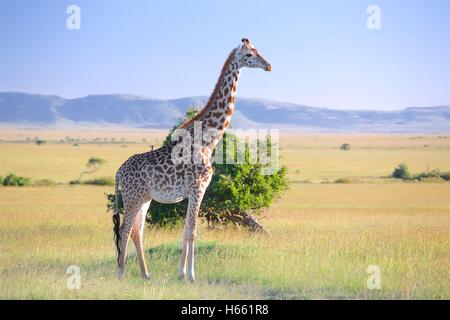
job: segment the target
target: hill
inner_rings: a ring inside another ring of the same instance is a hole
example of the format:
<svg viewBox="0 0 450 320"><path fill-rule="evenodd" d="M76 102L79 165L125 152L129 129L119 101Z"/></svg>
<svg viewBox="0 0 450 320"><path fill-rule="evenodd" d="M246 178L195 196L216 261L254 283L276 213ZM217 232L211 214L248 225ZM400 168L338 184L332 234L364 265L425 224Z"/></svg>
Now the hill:
<svg viewBox="0 0 450 320"><path fill-rule="evenodd" d="M193 105L201 107L206 103L207 97L203 96L164 100L138 96L114 94L110 95L91 95L84 97L72 99L65 99L60 96L32 94L16 92L0 92L0 123L4 125L23 126L41 126L100 125L123 126L154 128L169 128L183 115L188 106ZM450 132L450 106L412 107L397 111L351 110L335 110L328 108L320 108L282 102L247 98L238 98L232 122L234 128L273 128L319 132L414 132L421 133Z"/></svg>

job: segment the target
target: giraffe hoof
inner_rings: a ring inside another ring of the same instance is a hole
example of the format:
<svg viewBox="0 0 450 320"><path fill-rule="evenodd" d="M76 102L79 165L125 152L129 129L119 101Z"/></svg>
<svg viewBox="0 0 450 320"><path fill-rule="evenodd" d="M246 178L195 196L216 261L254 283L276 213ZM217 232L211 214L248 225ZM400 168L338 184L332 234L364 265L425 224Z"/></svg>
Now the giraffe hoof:
<svg viewBox="0 0 450 320"><path fill-rule="evenodd" d="M142 279L148 281L146 280L150 280L150 276L148 274L145 274L141 275Z"/></svg>
<svg viewBox="0 0 450 320"><path fill-rule="evenodd" d="M186 274L186 270L184 268L184 270L180 268L179 273L179 279L182 280L187 280Z"/></svg>
<svg viewBox="0 0 450 320"><path fill-rule="evenodd" d="M118 279L121 281L123 281L125 276L123 272L119 272L118 275Z"/></svg>
<svg viewBox="0 0 450 320"><path fill-rule="evenodd" d="M187 281L187 279L186 275L180 274L179 275L179 279L183 281Z"/></svg>

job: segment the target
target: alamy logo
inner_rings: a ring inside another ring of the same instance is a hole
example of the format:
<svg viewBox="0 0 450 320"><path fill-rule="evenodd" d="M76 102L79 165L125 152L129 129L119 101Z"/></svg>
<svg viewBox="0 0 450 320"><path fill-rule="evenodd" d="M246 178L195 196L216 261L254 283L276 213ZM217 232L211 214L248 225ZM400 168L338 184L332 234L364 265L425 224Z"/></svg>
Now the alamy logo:
<svg viewBox="0 0 450 320"><path fill-rule="evenodd" d="M366 13L370 16L367 18L366 25L369 30L380 30L381 28L381 10L379 6L375 5L371 5L367 7Z"/></svg>
<svg viewBox="0 0 450 320"><path fill-rule="evenodd" d="M262 175L271 175L279 170L279 131L275 129L268 130L258 129L249 129L245 130L237 129L229 129L225 136L231 137L228 139L221 139L222 135L221 131L211 128L203 131L202 121L194 121L193 137L190 131L182 128L175 129L170 139L179 143L172 149L171 158L175 164L202 164L205 155L211 158L211 162L221 164L243 164L247 162L251 164L262 164ZM213 153L207 146L212 145L216 146ZM232 138L234 135L238 140L237 141Z"/></svg>
<svg viewBox="0 0 450 320"><path fill-rule="evenodd" d="M77 5L69 5L66 10L66 13L70 15L67 19L66 21L66 25L67 29L72 30L77 30L81 29L81 10L79 6Z"/></svg>
<svg viewBox="0 0 450 320"><path fill-rule="evenodd" d="M75 265L70 265L67 269L65 273L69 275L66 282L66 285L69 290L79 290L81 287L81 271L79 266Z"/></svg>
<svg viewBox="0 0 450 320"><path fill-rule="evenodd" d="M379 266L375 265L371 265L366 269L366 273L370 275L369 276L367 280L367 288L370 290L380 290L381 288L381 270Z"/></svg>

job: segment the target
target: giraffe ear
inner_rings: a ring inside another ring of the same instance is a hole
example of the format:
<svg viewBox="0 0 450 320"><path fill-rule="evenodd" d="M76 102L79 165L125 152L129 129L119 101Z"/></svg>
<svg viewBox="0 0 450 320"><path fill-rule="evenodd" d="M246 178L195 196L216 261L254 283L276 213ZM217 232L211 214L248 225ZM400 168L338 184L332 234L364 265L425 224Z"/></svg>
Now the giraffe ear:
<svg viewBox="0 0 450 320"><path fill-rule="evenodd" d="M249 42L248 38L242 38L241 42L242 41L246 46L247 44L248 46Z"/></svg>

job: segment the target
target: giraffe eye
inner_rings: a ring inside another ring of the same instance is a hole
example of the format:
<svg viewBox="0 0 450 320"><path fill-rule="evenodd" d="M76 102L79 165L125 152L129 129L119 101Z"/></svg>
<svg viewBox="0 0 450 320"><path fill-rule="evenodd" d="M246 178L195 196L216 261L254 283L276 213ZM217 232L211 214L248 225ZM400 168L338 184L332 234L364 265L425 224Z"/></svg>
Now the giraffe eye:
<svg viewBox="0 0 450 320"><path fill-rule="evenodd" d="M250 54L246 54L247 57L251 57L253 55L249 53Z"/></svg>

